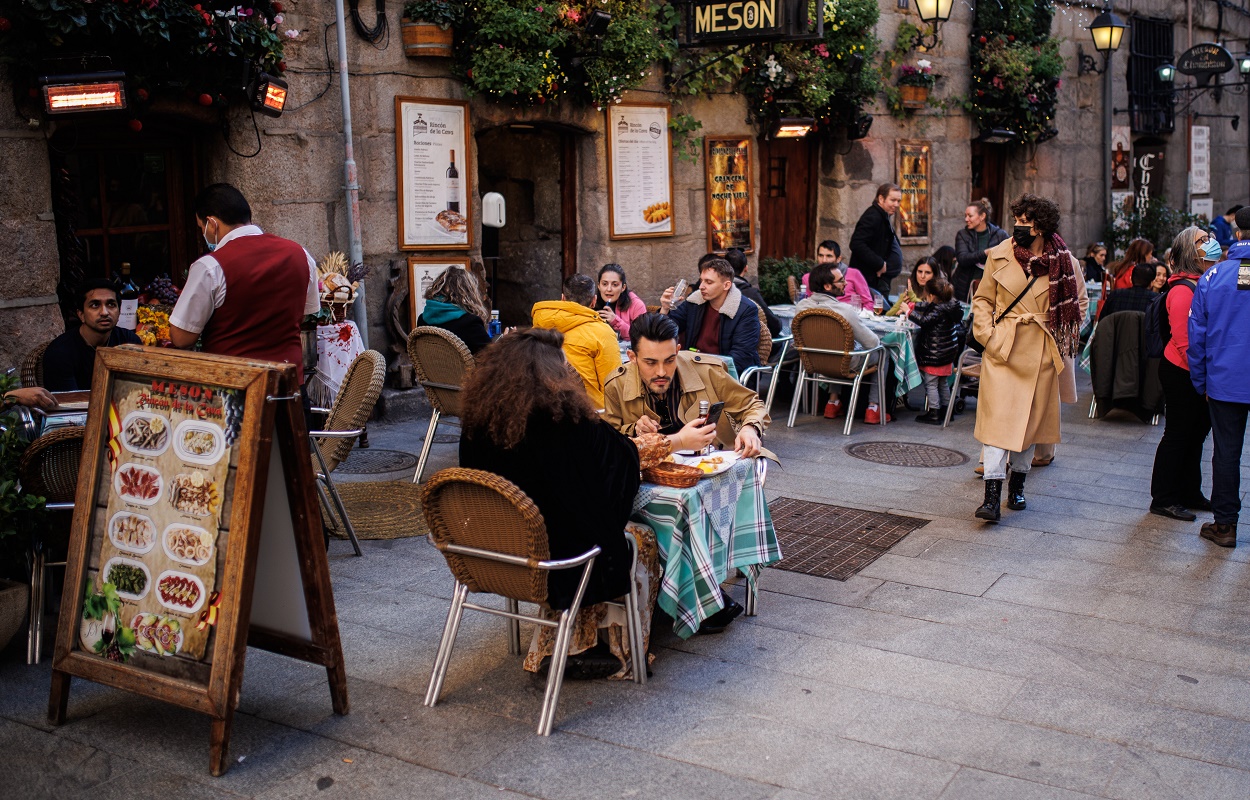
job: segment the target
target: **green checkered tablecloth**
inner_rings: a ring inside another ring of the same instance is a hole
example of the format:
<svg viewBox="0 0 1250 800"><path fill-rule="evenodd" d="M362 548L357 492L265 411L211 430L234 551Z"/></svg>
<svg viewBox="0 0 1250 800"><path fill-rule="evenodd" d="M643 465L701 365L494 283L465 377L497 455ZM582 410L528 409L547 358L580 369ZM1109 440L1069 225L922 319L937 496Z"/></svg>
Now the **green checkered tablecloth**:
<svg viewBox="0 0 1250 800"><path fill-rule="evenodd" d="M898 382L896 393L901 398L922 383L922 376L916 358L910 331L900 329L886 330L873 328L888 352L893 363L894 374Z"/></svg>
<svg viewBox="0 0 1250 800"><path fill-rule="evenodd" d="M635 500L631 520L649 525L655 531L664 569L658 600L659 606L674 619L674 630L683 640L698 631L700 623L723 607L719 585L730 576L731 569L739 569L748 577L748 591L755 592L760 567L779 561L782 556L763 490L765 464L756 459L743 459L721 475L705 478L695 487L682 489L643 483Z"/></svg>

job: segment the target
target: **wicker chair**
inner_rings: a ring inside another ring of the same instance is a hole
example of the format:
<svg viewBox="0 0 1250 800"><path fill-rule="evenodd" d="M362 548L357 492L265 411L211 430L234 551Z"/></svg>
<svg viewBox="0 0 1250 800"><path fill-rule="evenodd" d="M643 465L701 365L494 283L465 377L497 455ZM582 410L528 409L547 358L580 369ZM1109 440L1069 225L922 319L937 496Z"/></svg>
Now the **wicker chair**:
<svg viewBox="0 0 1250 800"><path fill-rule="evenodd" d="M594 562L601 549L597 546L573 558L551 561L545 523L536 505L516 486L500 476L477 470L451 468L435 473L422 491L423 511L435 546L443 553L455 581L449 613L424 702L427 707L435 706L443 685L464 609L469 609L508 618L509 653L520 654L519 620L558 629L538 729L539 736L551 734L574 624ZM520 613L519 602L533 603L547 610L547 579L551 570L582 568L581 578L570 607L561 611L558 621ZM630 591L624 598L628 623L627 632L635 682L646 682L646 658L636 585L632 579ZM465 601L469 592L496 594L506 599L506 610L482 606ZM636 560L636 543L626 534L629 540Z"/></svg>
<svg viewBox="0 0 1250 800"><path fill-rule="evenodd" d="M313 409L328 414L323 430L309 432L319 497L327 508L336 512L346 531L357 556L363 555L359 543L331 474L349 454L356 440L363 432L363 427L380 395L385 377L385 359L380 353L366 349L354 359L347 371L331 409Z"/></svg>
<svg viewBox="0 0 1250 800"><path fill-rule="evenodd" d="M792 275L788 275L786 280L787 284L787 288L791 303L796 303L798 299L800 284L799 279Z"/></svg>
<svg viewBox="0 0 1250 800"><path fill-rule="evenodd" d="M440 419L445 416L458 418L461 414L461 388L465 376L475 365L473 355L459 338L443 329L429 326L414 328L408 339L408 352L420 385L424 388L433 410L413 481L419 483L427 461Z"/></svg>
<svg viewBox="0 0 1250 800"><path fill-rule="evenodd" d="M793 320L792 327L795 348L799 355L800 367L788 421L788 428L793 426L805 382L852 386L850 402L843 434L850 435L860 387L865 377L873 376L877 382L880 399L885 400L885 371L876 364L869 364L869 356L875 352L885 354L883 345L866 350L855 350L853 330L849 322L838 313L828 309L813 308L800 311ZM885 425L888 416L883 409L880 415L880 424Z"/></svg>
<svg viewBox="0 0 1250 800"><path fill-rule="evenodd" d="M23 359L20 372L20 381L23 388L40 387L44 385L44 355L51 341L38 346L29 352Z"/></svg>
<svg viewBox="0 0 1250 800"><path fill-rule="evenodd" d="M765 399L765 414L770 414L773 400L779 380L779 372L788 352L793 336L787 335L770 340L770 350L778 354L777 359L772 363L763 363L758 366L748 367L739 377L739 381L742 385L750 387L750 380L755 379L754 391L759 395L759 381L761 376L766 375L771 376Z"/></svg>
<svg viewBox="0 0 1250 800"><path fill-rule="evenodd" d="M84 438L83 427L59 429L40 436L24 451L18 463L18 477L25 492L46 498L48 511L73 511ZM45 571L51 567L65 567L65 561L48 561L49 550L63 551L67 546L69 533L69 519L45 535L43 531L32 531L30 550L31 563L28 644L27 664L38 664L41 657L45 593Z"/></svg>

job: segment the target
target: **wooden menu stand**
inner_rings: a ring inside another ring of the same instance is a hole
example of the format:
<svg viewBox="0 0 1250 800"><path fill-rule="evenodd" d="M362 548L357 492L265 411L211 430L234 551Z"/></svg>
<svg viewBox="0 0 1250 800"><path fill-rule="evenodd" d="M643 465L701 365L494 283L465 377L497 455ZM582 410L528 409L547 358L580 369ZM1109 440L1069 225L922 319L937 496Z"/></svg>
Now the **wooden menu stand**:
<svg viewBox="0 0 1250 800"><path fill-rule="evenodd" d="M345 668L296 373L293 365L124 345L98 351L73 520L61 614L53 665L48 719L59 726L66 718L71 675L202 712L211 718L210 769L214 777L226 773L232 715L238 703L247 645L326 667L334 713L349 713ZM169 548L172 537L187 530L203 531L214 541L209 556L179 561ZM131 577L118 609L102 615L87 599L105 603L119 562ZM132 426L157 418L155 436L132 447ZM138 542L118 535L118 521L138 517ZM137 474L158 485L126 495L126 480ZM179 597L165 592L165 580L202 585ZM189 486L208 500L198 507L185 500ZM151 631L170 631L163 650ZM134 575L146 573L146 585L136 589ZM276 438L279 458L269 458ZM217 612L204 624L213 605Z"/></svg>

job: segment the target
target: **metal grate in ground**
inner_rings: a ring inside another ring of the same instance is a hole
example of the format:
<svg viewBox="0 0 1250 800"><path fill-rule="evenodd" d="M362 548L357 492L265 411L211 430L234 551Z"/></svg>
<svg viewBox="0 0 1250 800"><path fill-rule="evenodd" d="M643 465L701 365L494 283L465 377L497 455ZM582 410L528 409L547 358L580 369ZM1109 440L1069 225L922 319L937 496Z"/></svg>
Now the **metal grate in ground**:
<svg viewBox="0 0 1250 800"><path fill-rule="evenodd" d="M911 532L927 524L927 520L780 497L768 504L784 559L773 566L780 569L844 581L874 561Z"/></svg>
<svg viewBox="0 0 1250 800"><path fill-rule="evenodd" d="M366 449L354 448L347 459L336 468L336 472L351 474L382 474L406 470L414 470L418 462L418 456L401 451L372 448Z"/></svg>
<svg viewBox="0 0 1250 800"><path fill-rule="evenodd" d="M890 442L874 441L852 444L845 447L845 452L858 459L891 466L933 468L959 466L969 462L968 456L959 451L937 446L911 442Z"/></svg>

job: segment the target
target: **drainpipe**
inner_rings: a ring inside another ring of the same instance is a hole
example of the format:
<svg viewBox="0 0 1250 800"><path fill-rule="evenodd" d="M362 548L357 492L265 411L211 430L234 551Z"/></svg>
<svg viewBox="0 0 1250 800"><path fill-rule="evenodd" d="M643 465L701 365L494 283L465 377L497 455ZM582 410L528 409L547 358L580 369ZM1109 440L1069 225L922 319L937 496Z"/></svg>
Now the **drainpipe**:
<svg viewBox="0 0 1250 800"><path fill-rule="evenodd" d="M349 264L361 263L363 259L359 210L357 168L354 156L345 17L343 0L335 0L336 24L344 142L344 171L347 203L346 211L349 234ZM365 348L369 348L369 333L365 281L361 280L353 310L353 316L359 330Z"/></svg>

